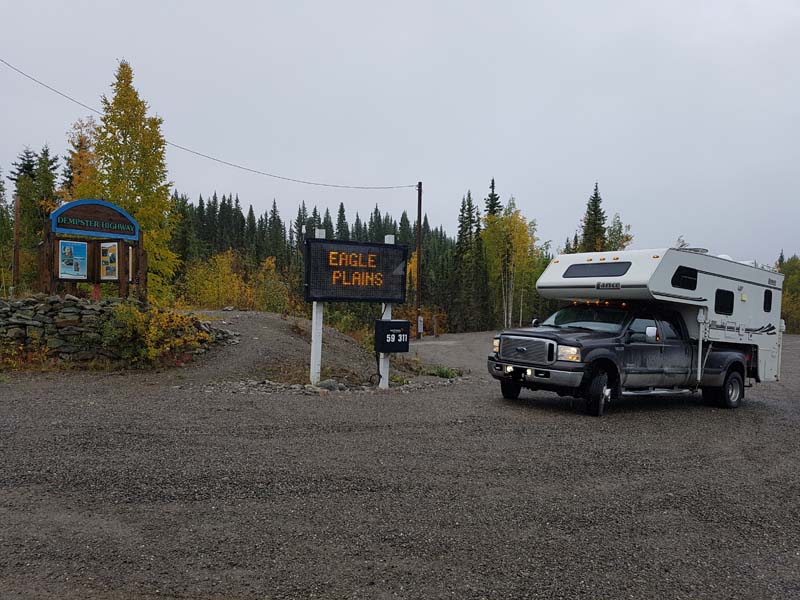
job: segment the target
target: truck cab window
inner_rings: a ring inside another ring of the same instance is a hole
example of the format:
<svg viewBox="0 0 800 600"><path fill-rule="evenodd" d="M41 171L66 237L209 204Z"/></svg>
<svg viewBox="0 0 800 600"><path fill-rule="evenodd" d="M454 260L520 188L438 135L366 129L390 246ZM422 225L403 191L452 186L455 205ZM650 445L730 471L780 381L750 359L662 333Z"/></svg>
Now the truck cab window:
<svg viewBox="0 0 800 600"><path fill-rule="evenodd" d="M680 329L678 325L676 320L672 317L664 317L661 323L662 327L662 331L665 339L670 340L681 340Z"/></svg>
<svg viewBox="0 0 800 600"><path fill-rule="evenodd" d="M768 313L772 311L772 290L764 290L763 308L764 312Z"/></svg>
<svg viewBox="0 0 800 600"><path fill-rule="evenodd" d="M647 327L658 327L656 322L652 317L646 316L642 316L635 318L629 327L628 341L634 343L639 342L643 343L647 341L646 332Z"/></svg>
<svg viewBox="0 0 800 600"><path fill-rule="evenodd" d="M696 269L683 266L679 266L676 270L672 278L671 283L673 287L688 290L696 290L698 273Z"/></svg>
<svg viewBox="0 0 800 600"><path fill-rule="evenodd" d="M734 292L727 290L717 289L715 296L715 313L723 315L732 315L734 310Z"/></svg>

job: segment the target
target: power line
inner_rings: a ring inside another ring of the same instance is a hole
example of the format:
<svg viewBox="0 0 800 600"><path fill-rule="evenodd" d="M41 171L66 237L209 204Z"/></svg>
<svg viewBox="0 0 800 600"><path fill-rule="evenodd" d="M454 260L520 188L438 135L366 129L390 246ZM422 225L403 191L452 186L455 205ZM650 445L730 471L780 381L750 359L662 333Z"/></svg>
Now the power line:
<svg viewBox="0 0 800 600"><path fill-rule="evenodd" d="M383 190L415 188L417 184L381 186L350 185L321 182L300 179L283 176L252 168L218 158L192 149L176 143L165 140L167 145L208 160L244 171L280 180L314 186L345 189L370 190ZM54 93L98 115L102 115L101 111L80 101L25 72L0 57L0 62L19 74Z"/></svg>

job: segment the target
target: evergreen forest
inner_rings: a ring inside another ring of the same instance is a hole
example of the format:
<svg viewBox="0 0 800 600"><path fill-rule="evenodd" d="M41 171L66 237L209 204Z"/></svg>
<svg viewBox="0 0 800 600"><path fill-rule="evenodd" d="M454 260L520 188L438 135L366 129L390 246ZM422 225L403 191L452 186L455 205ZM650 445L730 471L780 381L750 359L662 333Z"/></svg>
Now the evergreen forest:
<svg viewBox="0 0 800 600"><path fill-rule="evenodd" d="M487 176L487 188L476 193L466 189L459 201L456 232L448 232L422 215L421 281L416 281L416 215L390 213L376 204L369 214L352 213L342 202L334 212L301 202L292 214L280 215L276 201L261 215L234 193L210 191L193 199L169 182L161 119L150 115L149 107L134 88L131 64L121 61L115 75L110 96L101 98L102 114L75 122L68 133L66 155L58 156L47 146L21 149L15 162L0 171L0 297L10 296L14 218L13 197L19 198L20 283L16 296L35 289L39 268L39 249L47 217L59 204L81 198L104 198L121 206L135 217L144 229L149 262L150 301L156 305L213 309L229 307L307 316L310 310L303 297L303 250L305 237L323 228L328 239L382 242L387 234L395 235L396 243L409 246L407 304L395 308L395 317L414 320L417 293L421 299L427 330L459 332L486 330L527 324L533 316L545 317L555 306L536 295L535 281L556 253L625 249L634 236L619 214L606 212L598 183L589 182L585 213L574 217L578 225L557 249L537 237L536 221L523 215L513 196L501 196L499 183ZM358 337L367 335L381 308L372 304L327 304L326 322ZM800 332L800 256L781 253L775 264L786 276L782 305L789 331Z"/></svg>

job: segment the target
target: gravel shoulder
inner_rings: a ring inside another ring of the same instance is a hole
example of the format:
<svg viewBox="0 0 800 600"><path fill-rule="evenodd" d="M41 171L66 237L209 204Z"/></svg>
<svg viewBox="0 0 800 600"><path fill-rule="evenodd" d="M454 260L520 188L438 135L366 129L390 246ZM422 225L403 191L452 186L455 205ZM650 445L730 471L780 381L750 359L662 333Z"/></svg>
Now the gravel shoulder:
<svg viewBox="0 0 800 600"><path fill-rule="evenodd" d="M267 334L280 318L246 313L222 316L240 334L241 343L214 350L189 367L153 372L13 374L0 377L0 598L800 598L800 337L786 336L782 382L748 389L744 407L734 411L705 407L697 397L622 400L602 420L581 416L554 394L524 392L519 402L504 401L484 368L492 333L443 336L411 347L421 360L467 370L465 377L448 384L426 380L382 393L355 390L315 396L238 385L262 377L283 351ZM309 359L292 349L287 369Z"/></svg>

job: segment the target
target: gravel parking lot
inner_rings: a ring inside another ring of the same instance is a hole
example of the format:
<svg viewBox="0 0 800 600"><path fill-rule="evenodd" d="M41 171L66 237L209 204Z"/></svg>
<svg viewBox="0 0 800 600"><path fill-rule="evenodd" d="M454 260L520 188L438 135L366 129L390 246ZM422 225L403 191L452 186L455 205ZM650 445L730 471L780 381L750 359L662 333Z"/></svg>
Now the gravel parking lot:
<svg viewBox="0 0 800 600"><path fill-rule="evenodd" d="M800 337L786 336L782 382L748 389L745 405L735 412L704 406L698 397L620 400L602 420L580 415L554 394L525 392L518 402L505 401L484 370L491 334L469 334L426 341L415 349L426 360L471 370L464 380L447 385L382 393L339 392L322 396L217 388L209 394L205 383L257 378L265 368L263 346L272 342L243 335L241 344L220 349L192 367L155 373L0 374L0 598L778 598L800 597ZM247 334L260 317L246 314L233 325Z"/></svg>

